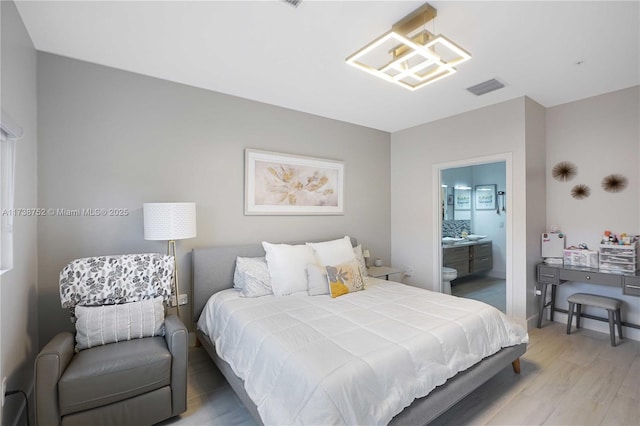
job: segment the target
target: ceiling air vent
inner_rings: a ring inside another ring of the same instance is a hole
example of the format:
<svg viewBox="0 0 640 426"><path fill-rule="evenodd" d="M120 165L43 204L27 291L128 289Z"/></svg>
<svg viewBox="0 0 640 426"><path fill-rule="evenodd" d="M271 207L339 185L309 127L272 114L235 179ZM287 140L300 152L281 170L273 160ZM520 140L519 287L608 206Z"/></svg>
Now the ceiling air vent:
<svg viewBox="0 0 640 426"><path fill-rule="evenodd" d="M289 4L295 7L296 7L303 1L301 0L282 0Z"/></svg>
<svg viewBox="0 0 640 426"><path fill-rule="evenodd" d="M473 86L466 89L477 96L483 95L485 94L505 87L506 85L496 79L491 79Z"/></svg>

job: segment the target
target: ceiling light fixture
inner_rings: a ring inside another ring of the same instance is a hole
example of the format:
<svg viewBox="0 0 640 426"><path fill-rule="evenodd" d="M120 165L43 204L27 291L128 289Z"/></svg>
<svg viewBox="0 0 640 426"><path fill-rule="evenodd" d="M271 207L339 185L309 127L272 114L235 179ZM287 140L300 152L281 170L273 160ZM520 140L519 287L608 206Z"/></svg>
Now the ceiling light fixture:
<svg viewBox="0 0 640 426"><path fill-rule="evenodd" d="M472 58L470 54L442 35L435 36L424 28L426 23L434 19L437 13L436 9L427 3L422 6L393 25L391 30L348 57L346 63L385 80L397 84L410 90L415 90L453 74L458 70L454 67Z"/></svg>

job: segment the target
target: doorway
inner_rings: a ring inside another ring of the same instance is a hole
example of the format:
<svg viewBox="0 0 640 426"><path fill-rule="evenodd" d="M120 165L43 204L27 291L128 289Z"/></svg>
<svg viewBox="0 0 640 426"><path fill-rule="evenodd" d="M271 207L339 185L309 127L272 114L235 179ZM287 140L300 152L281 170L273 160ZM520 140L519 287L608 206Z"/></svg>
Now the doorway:
<svg viewBox="0 0 640 426"><path fill-rule="evenodd" d="M436 205L439 211L435 225L434 253L439 253L438 264L433 266L441 283L441 291L447 292L449 288L453 295L481 300L510 315L511 309L511 243L509 237L511 226L510 192L511 170L511 154L471 159L450 163L434 165L434 184L438 184L438 190L433 192L439 196ZM442 282L443 268L447 268L445 276L451 276L452 268L456 272L449 286Z"/></svg>

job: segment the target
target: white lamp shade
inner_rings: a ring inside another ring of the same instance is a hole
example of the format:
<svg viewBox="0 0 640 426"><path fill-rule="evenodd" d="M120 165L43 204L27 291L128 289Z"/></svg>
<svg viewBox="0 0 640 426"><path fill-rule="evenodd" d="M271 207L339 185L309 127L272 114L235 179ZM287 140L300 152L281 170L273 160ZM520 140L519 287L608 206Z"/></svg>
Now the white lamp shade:
<svg viewBox="0 0 640 426"><path fill-rule="evenodd" d="M368 258L370 257L370 253L368 249L367 249L363 251L363 256L364 258Z"/></svg>
<svg viewBox="0 0 640 426"><path fill-rule="evenodd" d="M144 235L145 240L178 240L196 237L196 207L195 203L143 203Z"/></svg>

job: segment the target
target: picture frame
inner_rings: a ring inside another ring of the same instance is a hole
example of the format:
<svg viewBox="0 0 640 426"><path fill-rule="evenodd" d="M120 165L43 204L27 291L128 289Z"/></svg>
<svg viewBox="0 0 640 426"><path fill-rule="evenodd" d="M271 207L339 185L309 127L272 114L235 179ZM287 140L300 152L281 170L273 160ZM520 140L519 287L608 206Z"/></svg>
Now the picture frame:
<svg viewBox="0 0 640 426"><path fill-rule="evenodd" d="M454 195L452 194L448 194L447 197L447 205L453 205L454 203Z"/></svg>
<svg viewBox="0 0 640 426"><path fill-rule="evenodd" d="M496 201L497 194L496 189L496 184L488 184L484 185L475 185L474 197L475 209L478 210L497 210Z"/></svg>
<svg viewBox="0 0 640 426"><path fill-rule="evenodd" d="M454 188L454 210L458 211L471 210L471 188Z"/></svg>
<svg viewBox="0 0 640 426"><path fill-rule="evenodd" d="M245 198L244 215L344 215L344 210L345 176L344 177L345 164L341 161L251 149L245 149Z"/></svg>

